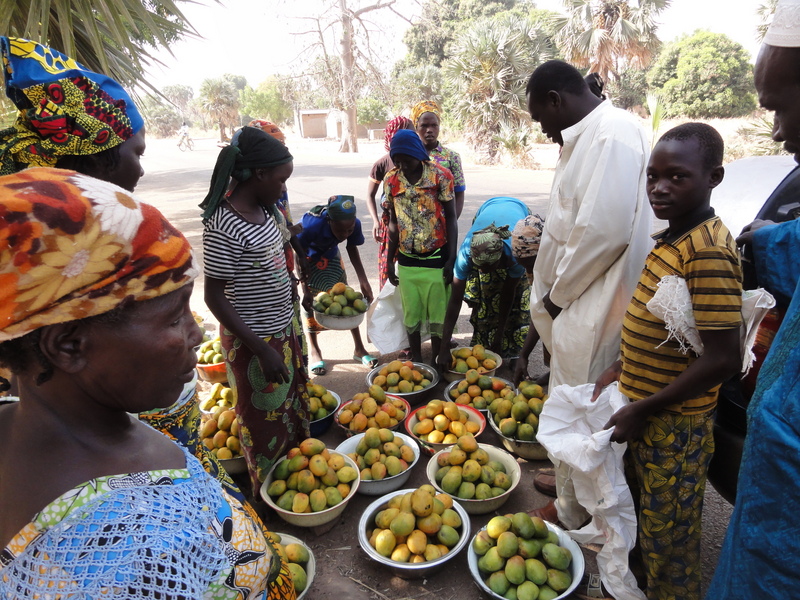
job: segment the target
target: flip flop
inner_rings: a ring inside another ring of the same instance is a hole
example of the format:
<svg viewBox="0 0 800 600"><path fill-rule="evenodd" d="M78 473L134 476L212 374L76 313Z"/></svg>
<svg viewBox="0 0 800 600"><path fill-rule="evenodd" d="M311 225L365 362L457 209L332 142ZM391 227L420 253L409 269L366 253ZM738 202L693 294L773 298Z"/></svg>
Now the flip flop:
<svg viewBox="0 0 800 600"><path fill-rule="evenodd" d="M353 355L353 360L360 362L364 365L373 368L378 365L378 360L370 355L366 354L360 357L356 355Z"/></svg>
<svg viewBox="0 0 800 600"><path fill-rule="evenodd" d="M407 348L400 351L398 358L399 360L404 361L411 360L411 353L410 349Z"/></svg>
<svg viewBox="0 0 800 600"><path fill-rule="evenodd" d="M324 376L327 372L324 361L319 361L310 365L310 370L312 374L319 376Z"/></svg>

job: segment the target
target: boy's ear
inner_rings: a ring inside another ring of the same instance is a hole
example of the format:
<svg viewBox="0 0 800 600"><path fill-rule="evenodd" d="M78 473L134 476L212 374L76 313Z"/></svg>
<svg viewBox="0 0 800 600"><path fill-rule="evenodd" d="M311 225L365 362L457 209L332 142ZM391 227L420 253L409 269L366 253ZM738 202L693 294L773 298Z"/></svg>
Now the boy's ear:
<svg viewBox="0 0 800 600"><path fill-rule="evenodd" d="M556 108L560 107L562 103L562 99L559 93L555 90L551 90L547 92L547 101L552 107Z"/></svg>
<svg viewBox="0 0 800 600"><path fill-rule="evenodd" d="M713 168L710 174L709 183L710 189L717 187L724 179L724 166L718 166Z"/></svg>

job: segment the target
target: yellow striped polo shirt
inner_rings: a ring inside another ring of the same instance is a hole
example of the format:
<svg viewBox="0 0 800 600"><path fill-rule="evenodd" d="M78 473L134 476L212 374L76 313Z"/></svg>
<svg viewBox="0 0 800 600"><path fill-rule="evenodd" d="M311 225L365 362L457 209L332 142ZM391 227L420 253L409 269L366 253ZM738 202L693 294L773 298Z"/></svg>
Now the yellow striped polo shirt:
<svg viewBox="0 0 800 600"><path fill-rule="evenodd" d="M622 372L620 380L620 391L633 400L643 399L664 388L698 358L691 348L684 354L675 340L667 341L668 332L664 322L650 313L645 305L654 295L661 277L674 274L685 279L691 296L696 326L699 331L738 328L742 322L741 313L742 275L735 243L729 231L717 216L705 221L675 240L666 241L669 229L653 235L656 244L647 259L623 322L621 345ZM667 410L684 414L698 414L712 409L716 404L718 385L678 404L668 406Z"/></svg>

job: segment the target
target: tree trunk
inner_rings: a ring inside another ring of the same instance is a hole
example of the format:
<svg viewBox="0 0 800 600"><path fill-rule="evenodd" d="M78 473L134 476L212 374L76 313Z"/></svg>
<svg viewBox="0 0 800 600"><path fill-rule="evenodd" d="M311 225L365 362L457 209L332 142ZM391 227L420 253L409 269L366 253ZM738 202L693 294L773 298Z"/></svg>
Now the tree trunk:
<svg viewBox="0 0 800 600"><path fill-rule="evenodd" d="M342 69L342 82L344 113L344 119L341 144L339 150L341 152L358 152L357 141L357 123L356 96L353 81L353 66L354 62L353 51L353 32L352 15L349 11L345 0L339 0L339 6L341 11L342 39L341 43L342 47L341 59Z"/></svg>

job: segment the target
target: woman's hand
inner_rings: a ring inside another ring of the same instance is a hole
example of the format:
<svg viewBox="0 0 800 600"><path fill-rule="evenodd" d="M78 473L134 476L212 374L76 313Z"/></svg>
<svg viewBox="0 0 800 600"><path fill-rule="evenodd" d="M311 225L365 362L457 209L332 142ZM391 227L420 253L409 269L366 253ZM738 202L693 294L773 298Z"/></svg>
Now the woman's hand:
<svg viewBox="0 0 800 600"><path fill-rule="evenodd" d="M265 378L268 382L280 384L289 382L289 373L281 354L265 343L256 354L256 356Z"/></svg>
<svg viewBox="0 0 800 600"><path fill-rule="evenodd" d="M312 312L313 308L313 298L312 294L307 290L304 294L301 304L304 309L308 312Z"/></svg>
<svg viewBox="0 0 800 600"><path fill-rule="evenodd" d="M595 402L604 388L614 382L619 381L621 373L621 361L618 360L605 370L601 374L596 381L591 400L591 402Z"/></svg>
<svg viewBox="0 0 800 600"><path fill-rule="evenodd" d="M362 282L360 286L361 292L368 303L372 302L374 298L372 290L370 284L367 282Z"/></svg>
<svg viewBox="0 0 800 600"><path fill-rule="evenodd" d="M633 402L615 412L604 426L604 429L609 429L613 427L614 431L611 437L611 441L619 443L623 443L641 439L643 435L646 423L647 415L641 413L638 406L639 402Z"/></svg>
<svg viewBox="0 0 800 600"><path fill-rule="evenodd" d="M528 364L529 358L526 356L519 356L516 362L514 372L512 378L515 387L518 387L520 382L528 378Z"/></svg>
<svg viewBox="0 0 800 600"><path fill-rule="evenodd" d="M453 278L453 263L449 261L443 266L442 272L445 285L451 285Z"/></svg>
<svg viewBox="0 0 800 600"><path fill-rule="evenodd" d="M389 282L396 287L399 286L399 280L396 274L395 269L395 265L393 261L389 261L387 265L387 278Z"/></svg>
<svg viewBox="0 0 800 600"><path fill-rule="evenodd" d="M379 224L377 222L373 224L372 229L372 236L375 242L380 244L381 241L380 230Z"/></svg>

